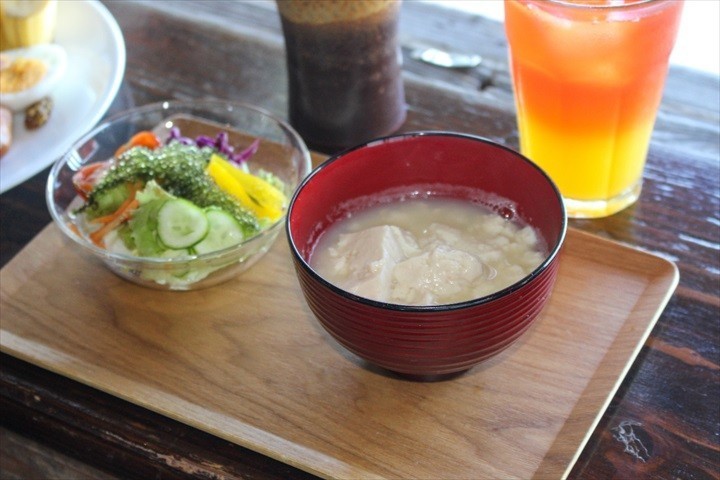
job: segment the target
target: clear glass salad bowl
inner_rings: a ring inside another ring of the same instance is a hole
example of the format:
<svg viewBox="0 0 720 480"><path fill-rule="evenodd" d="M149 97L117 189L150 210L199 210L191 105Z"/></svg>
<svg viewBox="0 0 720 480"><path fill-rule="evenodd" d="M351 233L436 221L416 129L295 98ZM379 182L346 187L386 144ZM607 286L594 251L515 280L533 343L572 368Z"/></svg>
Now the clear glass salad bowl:
<svg viewBox="0 0 720 480"><path fill-rule="evenodd" d="M302 139L286 122L259 108L249 105L213 100L192 100L187 101L167 101L131 109L113 116L77 141L66 154L54 164L49 175L46 190L47 205L55 223L67 239L86 253L100 260L114 273L134 283L147 287L165 290L191 290L208 287L231 279L251 266L268 251L284 225L285 213L255 235L245 239L239 244L211 252L170 258L142 257L123 252L111 251L97 245L78 229L77 209L83 202L74 185L73 178L84 166L112 158L117 149L126 143L138 131L153 130L161 140L173 135L173 130L179 129L183 137L195 138L199 136L214 138L221 132L228 132L228 141L238 151L256 142L257 150L244 161L249 172L268 171L282 181L285 195L289 200L299 183L311 170L310 154Z"/></svg>

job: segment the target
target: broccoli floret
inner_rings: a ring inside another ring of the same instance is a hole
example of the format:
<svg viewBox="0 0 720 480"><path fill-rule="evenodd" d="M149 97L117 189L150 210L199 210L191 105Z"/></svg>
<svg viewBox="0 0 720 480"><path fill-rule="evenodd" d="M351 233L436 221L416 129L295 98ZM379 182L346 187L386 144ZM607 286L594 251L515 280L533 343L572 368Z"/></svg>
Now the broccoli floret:
<svg viewBox="0 0 720 480"><path fill-rule="evenodd" d="M90 217L97 215L101 206L107 203L103 198L115 191L119 185L132 184L138 182L145 183L153 179L164 189L174 196L184 198L201 207L217 206L231 213L239 222L246 238L258 232L260 228L257 218L230 195L219 187L205 171L213 150L207 147L199 148L193 145L185 145L179 142L173 142L165 146L152 150L142 147L135 147L123 153L89 195L85 208Z"/></svg>

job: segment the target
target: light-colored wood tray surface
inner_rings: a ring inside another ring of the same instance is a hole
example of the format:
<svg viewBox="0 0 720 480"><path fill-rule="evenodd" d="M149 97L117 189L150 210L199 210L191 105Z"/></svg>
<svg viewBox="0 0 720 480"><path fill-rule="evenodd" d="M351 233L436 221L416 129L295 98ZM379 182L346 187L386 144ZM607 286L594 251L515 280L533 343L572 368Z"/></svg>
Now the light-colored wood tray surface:
<svg viewBox="0 0 720 480"><path fill-rule="evenodd" d="M282 233L266 257L237 279L211 289L179 293L145 289L123 281L64 241L55 225L50 225L0 272L0 345L4 352L323 477L334 478L558 478L566 474L678 283L677 268L664 259L574 230L569 230L554 294L536 325L509 350L460 376L432 383L410 381L376 369L346 352L321 329L303 299L294 274L286 238Z"/></svg>

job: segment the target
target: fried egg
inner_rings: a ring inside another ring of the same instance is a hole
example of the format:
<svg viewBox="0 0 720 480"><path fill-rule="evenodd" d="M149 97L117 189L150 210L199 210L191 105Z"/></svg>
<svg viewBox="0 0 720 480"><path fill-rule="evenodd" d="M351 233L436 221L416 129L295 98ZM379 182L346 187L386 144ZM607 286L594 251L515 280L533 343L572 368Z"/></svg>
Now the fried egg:
<svg viewBox="0 0 720 480"><path fill-rule="evenodd" d="M0 103L15 112L21 111L46 96L50 95L64 76L67 66L67 54L64 48L55 44L41 44L29 47L3 51L0 58L0 78L2 82L0 86ZM39 65L45 68L35 68ZM27 64L32 67L24 68Z"/></svg>

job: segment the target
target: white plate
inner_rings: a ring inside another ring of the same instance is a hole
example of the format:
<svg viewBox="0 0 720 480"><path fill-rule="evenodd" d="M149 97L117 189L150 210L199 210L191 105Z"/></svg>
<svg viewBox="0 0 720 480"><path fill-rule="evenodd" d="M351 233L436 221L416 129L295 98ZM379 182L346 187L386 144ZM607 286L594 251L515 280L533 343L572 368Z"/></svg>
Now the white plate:
<svg viewBox="0 0 720 480"><path fill-rule="evenodd" d="M68 64L65 76L52 95L54 107L49 120L45 125L34 131L27 131L24 126L24 113L15 114L13 129L13 142L8 152L0 160L0 193L35 175L65 153L76 140L94 126L103 117L117 93L124 74L126 58L125 45L121 31L114 18L98 0L58 0L57 32L55 42L66 49L68 56Z"/></svg>

